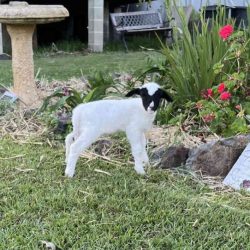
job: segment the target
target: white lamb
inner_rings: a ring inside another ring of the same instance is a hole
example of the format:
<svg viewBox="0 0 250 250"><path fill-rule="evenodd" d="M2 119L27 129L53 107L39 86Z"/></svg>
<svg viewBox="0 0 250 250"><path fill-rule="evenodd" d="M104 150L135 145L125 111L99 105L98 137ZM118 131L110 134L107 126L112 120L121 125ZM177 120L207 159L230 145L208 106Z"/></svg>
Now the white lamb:
<svg viewBox="0 0 250 250"><path fill-rule="evenodd" d="M119 131L125 131L126 135L131 147L135 165L134 168L138 174L145 174L144 167L149 161L146 149L146 143L145 132L151 128L156 115L156 111L162 98L166 99L168 101L172 101L172 98L154 82L145 84L140 88L133 89L125 97L129 97L135 94L140 95L140 98L136 98L119 100L102 100L78 105L73 111L72 121L73 127L73 132L68 135L65 140L66 148L66 164L65 175L68 177L73 177L77 161L81 153L86 149L102 135L105 134L110 134Z"/></svg>

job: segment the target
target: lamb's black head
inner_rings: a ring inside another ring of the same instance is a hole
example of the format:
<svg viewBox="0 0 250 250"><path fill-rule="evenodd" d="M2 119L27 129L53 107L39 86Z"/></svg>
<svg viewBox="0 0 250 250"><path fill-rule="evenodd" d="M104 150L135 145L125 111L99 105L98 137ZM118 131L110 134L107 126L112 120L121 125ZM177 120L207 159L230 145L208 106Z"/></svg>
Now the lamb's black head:
<svg viewBox="0 0 250 250"><path fill-rule="evenodd" d="M169 102L172 102L172 98L163 90L162 90L158 84L151 82L153 83L148 83L143 85L141 88L137 88L132 90L128 93L127 93L126 97L129 97L136 94L141 96L143 105L146 111L156 111L159 106L160 102L161 99L165 99Z"/></svg>

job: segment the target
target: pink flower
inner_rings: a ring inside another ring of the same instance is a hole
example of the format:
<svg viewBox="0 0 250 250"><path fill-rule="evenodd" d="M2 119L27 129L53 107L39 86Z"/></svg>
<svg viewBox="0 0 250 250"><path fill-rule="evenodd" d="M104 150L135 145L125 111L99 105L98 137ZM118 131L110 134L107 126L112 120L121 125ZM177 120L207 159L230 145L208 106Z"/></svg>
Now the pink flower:
<svg viewBox="0 0 250 250"><path fill-rule="evenodd" d="M241 106L239 104L234 107L238 110L242 109L241 108Z"/></svg>
<svg viewBox="0 0 250 250"><path fill-rule="evenodd" d="M225 84L223 83L221 83L218 87L218 91L221 95L222 91L223 93L225 89Z"/></svg>
<svg viewBox="0 0 250 250"><path fill-rule="evenodd" d="M203 108L203 104L199 102L196 103L196 107L199 111L200 110Z"/></svg>
<svg viewBox="0 0 250 250"><path fill-rule="evenodd" d="M62 89L64 97L65 96L69 96L70 94L70 92L68 88L67 87L63 87Z"/></svg>
<svg viewBox="0 0 250 250"><path fill-rule="evenodd" d="M207 123L208 123L212 122L215 118L215 115L212 113L208 114L203 116L203 120Z"/></svg>
<svg viewBox="0 0 250 250"><path fill-rule="evenodd" d="M203 90L201 94L203 98L208 99L211 97L212 97L213 93L213 90L212 89L208 89L204 91Z"/></svg>
<svg viewBox="0 0 250 250"><path fill-rule="evenodd" d="M227 26L223 26L219 31L219 33L220 37L224 40L227 40L229 36L233 33L234 30L232 25L225 25Z"/></svg>
<svg viewBox="0 0 250 250"><path fill-rule="evenodd" d="M231 97L231 93L230 93L226 91L222 93L221 92L220 99L224 101L225 100L229 100Z"/></svg>

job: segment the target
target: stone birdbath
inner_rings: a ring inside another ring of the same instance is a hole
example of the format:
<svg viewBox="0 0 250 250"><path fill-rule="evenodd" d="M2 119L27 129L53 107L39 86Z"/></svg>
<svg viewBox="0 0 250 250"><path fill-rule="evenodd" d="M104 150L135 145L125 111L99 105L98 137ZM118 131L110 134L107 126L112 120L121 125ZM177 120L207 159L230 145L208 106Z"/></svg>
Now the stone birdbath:
<svg viewBox="0 0 250 250"><path fill-rule="evenodd" d="M8 4L10 5L1 5L0 10L0 23L5 23L7 26L7 30L11 38L12 52L12 65L14 86L13 91L27 108L35 108L40 104L38 91L35 83L34 74L34 67L33 54L32 39L36 24L42 24L61 21L70 15L66 8L60 5L30 5L26 2L13 1Z"/></svg>

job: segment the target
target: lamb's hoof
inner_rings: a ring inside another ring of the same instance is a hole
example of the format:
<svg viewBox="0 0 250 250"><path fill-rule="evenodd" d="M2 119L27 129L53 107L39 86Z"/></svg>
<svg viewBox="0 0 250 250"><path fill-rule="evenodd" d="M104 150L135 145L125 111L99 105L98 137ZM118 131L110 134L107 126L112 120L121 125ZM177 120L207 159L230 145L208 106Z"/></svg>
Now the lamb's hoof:
<svg viewBox="0 0 250 250"><path fill-rule="evenodd" d="M138 173L136 174L142 175L146 175L146 173L144 169L136 169L134 170Z"/></svg>
<svg viewBox="0 0 250 250"><path fill-rule="evenodd" d="M65 171L65 177L72 178L74 175L74 173Z"/></svg>

